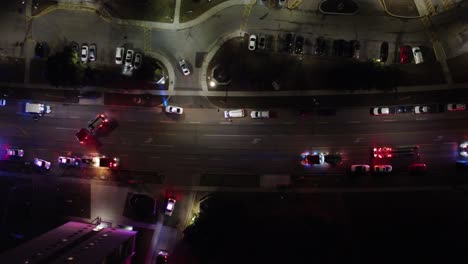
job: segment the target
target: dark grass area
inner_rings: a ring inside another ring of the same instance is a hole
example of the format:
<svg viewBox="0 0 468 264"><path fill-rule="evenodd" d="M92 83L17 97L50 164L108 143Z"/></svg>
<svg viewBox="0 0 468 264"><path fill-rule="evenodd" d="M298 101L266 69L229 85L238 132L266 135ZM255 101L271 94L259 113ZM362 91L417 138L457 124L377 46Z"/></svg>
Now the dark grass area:
<svg viewBox="0 0 468 264"><path fill-rule="evenodd" d="M447 62L454 82L457 83L468 83L468 76L467 72L468 66L468 53L466 53L459 56L448 59Z"/></svg>
<svg viewBox="0 0 468 264"><path fill-rule="evenodd" d="M38 9L33 8L31 9L32 11L32 15L34 16L39 14L46 9L51 6L56 5L58 1L50 0L37 0L39 4L37 8Z"/></svg>
<svg viewBox="0 0 468 264"><path fill-rule="evenodd" d="M356 83L360 79L364 80L369 77L364 76L364 68L356 73L350 71L357 62L347 58L307 56L302 57L284 53L274 54L257 51L252 52L247 49L247 37L230 40L223 44L209 64L208 72L210 76L213 69L218 65L232 78L231 83L225 86L221 85L214 88L209 87L209 91L224 91L226 87L230 91L274 91L273 81L279 84L280 90L346 90L346 82L336 80L350 79ZM417 65L398 65L397 68L401 70L399 85L420 85L445 83L440 64L436 63L424 63ZM383 79L381 83L389 81Z"/></svg>
<svg viewBox="0 0 468 264"><path fill-rule="evenodd" d="M448 191L353 193L301 194L290 192L271 194L218 194L202 203L200 217L194 227L186 231L184 239L193 249L191 253L200 257L200 263L215 263L343 263L415 263L465 263L468 258L462 245L468 232L465 223L468 219L468 198L465 191ZM238 247L241 243L243 252L249 256L238 254Z"/></svg>
<svg viewBox="0 0 468 264"><path fill-rule="evenodd" d="M104 5L111 15L123 19L138 20L171 23L173 22L175 9L175 1L171 0L110 0L106 1Z"/></svg>
<svg viewBox="0 0 468 264"><path fill-rule="evenodd" d="M327 109L331 108L338 109L346 107L368 107L378 105L385 105L420 104L448 103L455 100L468 101L468 89L459 89L435 91L409 92L400 89L397 94L393 92L374 94L359 94L353 95L352 93L340 95L314 96L266 97L233 97L228 94L227 101L225 96L219 97L208 97L211 103L223 108L272 108L311 109L315 107ZM313 100L314 99L319 103L318 107Z"/></svg>
<svg viewBox="0 0 468 264"><path fill-rule="evenodd" d="M47 84L49 82L46 78L45 73L47 62L46 60L38 59L32 59L30 63L30 82L33 83Z"/></svg>
<svg viewBox="0 0 468 264"><path fill-rule="evenodd" d="M180 21L181 23L190 21L198 17L208 10L221 3L226 1L228 0L210 0L212 1L204 0L181 0L180 17Z"/></svg>
<svg viewBox="0 0 468 264"><path fill-rule="evenodd" d="M25 64L24 59L19 58L3 57L0 61L0 82L17 82L22 83L24 80L24 74Z"/></svg>

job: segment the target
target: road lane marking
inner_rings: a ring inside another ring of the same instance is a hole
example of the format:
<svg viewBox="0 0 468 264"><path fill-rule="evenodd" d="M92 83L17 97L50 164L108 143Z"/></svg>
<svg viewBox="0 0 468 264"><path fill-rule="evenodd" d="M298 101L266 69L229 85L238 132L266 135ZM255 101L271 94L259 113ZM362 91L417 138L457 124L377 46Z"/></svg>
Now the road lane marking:
<svg viewBox="0 0 468 264"><path fill-rule="evenodd" d="M209 149L250 149L250 147L209 147Z"/></svg>
<svg viewBox="0 0 468 264"><path fill-rule="evenodd" d="M70 116L71 119L79 119L81 117L77 116Z"/></svg>
<svg viewBox="0 0 468 264"><path fill-rule="evenodd" d="M56 127L56 129L61 130L71 130L75 131L78 129L74 128L70 128L60 127Z"/></svg>
<svg viewBox="0 0 468 264"><path fill-rule="evenodd" d="M151 156L148 158L153 159L158 159L161 157L157 156Z"/></svg>
<svg viewBox="0 0 468 264"><path fill-rule="evenodd" d="M38 148L35 150L42 151L47 151L47 149L39 148Z"/></svg>
<svg viewBox="0 0 468 264"><path fill-rule="evenodd" d="M127 122L136 122L138 120L130 119L132 120L127 120Z"/></svg>
<svg viewBox="0 0 468 264"><path fill-rule="evenodd" d="M192 157L186 157L183 159L188 160L198 160L198 158Z"/></svg>
<svg viewBox="0 0 468 264"><path fill-rule="evenodd" d="M195 121L192 121L188 123L192 124L201 124L201 122Z"/></svg>
<svg viewBox="0 0 468 264"><path fill-rule="evenodd" d="M160 120L160 123L168 123L173 124L171 123L176 123L176 121L170 120Z"/></svg>
<svg viewBox="0 0 468 264"><path fill-rule="evenodd" d="M142 144L140 145L144 146L159 147L171 148L175 147L172 145L166 145L150 144Z"/></svg>
<svg viewBox="0 0 468 264"><path fill-rule="evenodd" d="M417 121L427 120L429 118L416 118Z"/></svg>
<svg viewBox="0 0 468 264"><path fill-rule="evenodd" d="M398 120L389 120L387 119L382 121L387 122L394 122Z"/></svg>
<svg viewBox="0 0 468 264"><path fill-rule="evenodd" d="M228 134L206 134L203 136L208 137L263 137L266 135L244 135Z"/></svg>
<svg viewBox="0 0 468 264"><path fill-rule="evenodd" d="M232 122L219 122L219 124L232 124Z"/></svg>
<svg viewBox="0 0 468 264"><path fill-rule="evenodd" d="M316 124L328 124L330 122L316 122Z"/></svg>
<svg viewBox="0 0 468 264"><path fill-rule="evenodd" d="M217 157L213 158L208 159L210 160L223 160L221 158Z"/></svg>
<svg viewBox="0 0 468 264"><path fill-rule="evenodd" d="M261 122L255 122L251 124L258 125L262 125L265 123Z"/></svg>
<svg viewBox="0 0 468 264"><path fill-rule="evenodd" d="M281 124L288 125L293 125L297 123L295 122L284 122Z"/></svg>
<svg viewBox="0 0 468 264"><path fill-rule="evenodd" d="M361 121L348 121L348 123L356 124L357 123L361 123Z"/></svg>

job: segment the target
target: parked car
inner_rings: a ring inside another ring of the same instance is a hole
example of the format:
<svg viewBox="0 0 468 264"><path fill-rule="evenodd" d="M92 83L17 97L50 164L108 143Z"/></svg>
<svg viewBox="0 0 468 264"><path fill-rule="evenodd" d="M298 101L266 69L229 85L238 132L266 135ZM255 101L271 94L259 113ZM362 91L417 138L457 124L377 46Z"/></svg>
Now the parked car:
<svg viewBox="0 0 468 264"><path fill-rule="evenodd" d="M71 157L60 156L58 159L58 161L59 165L71 167L76 167L80 165L80 160L79 158Z"/></svg>
<svg viewBox="0 0 468 264"><path fill-rule="evenodd" d="M386 62L388 58L388 54L389 48L388 42L382 42L380 49L380 58L379 58L381 62Z"/></svg>
<svg viewBox="0 0 468 264"><path fill-rule="evenodd" d="M42 159L35 158L33 164L38 168L46 170L50 170L51 164L51 163Z"/></svg>
<svg viewBox="0 0 468 264"><path fill-rule="evenodd" d="M426 164L422 163L415 163L408 166L408 172L413 175L421 174L425 174L427 170L427 168Z"/></svg>
<svg viewBox="0 0 468 264"><path fill-rule="evenodd" d="M224 111L224 116L226 119L235 118L240 118L245 117L245 110L243 109L238 109L234 110L228 110Z"/></svg>
<svg viewBox="0 0 468 264"><path fill-rule="evenodd" d="M127 50L125 60L125 66L128 67L132 67L133 61L134 51L132 50Z"/></svg>
<svg viewBox="0 0 468 264"><path fill-rule="evenodd" d="M295 53L298 54L302 54L303 52L304 37L303 37L299 35L297 35L295 39Z"/></svg>
<svg viewBox="0 0 468 264"><path fill-rule="evenodd" d="M390 165L374 165L373 168L374 172L380 174L386 174L392 172L392 166Z"/></svg>
<svg viewBox="0 0 468 264"><path fill-rule="evenodd" d="M97 54L97 49L96 44L91 44L89 47L89 61L92 62L96 60Z"/></svg>
<svg viewBox="0 0 468 264"><path fill-rule="evenodd" d="M250 51L254 51L256 49L257 39L256 35L253 35L253 34L249 36L249 41L248 48Z"/></svg>
<svg viewBox="0 0 468 264"><path fill-rule="evenodd" d="M400 46L400 63L402 64L406 64L411 62L411 47L404 45L406 46Z"/></svg>
<svg viewBox="0 0 468 264"><path fill-rule="evenodd" d="M103 113L99 114L94 118L92 119L88 122L88 129L91 134L95 135L101 130L105 128L103 127L109 123L109 120L107 116Z"/></svg>
<svg viewBox="0 0 468 264"><path fill-rule="evenodd" d="M270 118L270 112L268 111L264 111L254 110L253 112L252 110L250 114L252 119L262 118L266 119Z"/></svg>
<svg viewBox="0 0 468 264"><path fill-rule="evenodd" d="M396 108L396 112L400 114L407 113L413 113L414 111L414 107L412 106L399 106Z"/></svg>
<svg viewBox="0 0 468 264"><path fill-rule="evenodd" d="M468 141L466 142L464 142L460 144L459 149L459 154L464 157L468 157Z"/></svg>
<svg viewBox="0 0 468 264"><path fill-rule="evenodd" d="M175 199L171 197L169 198L168 199L166 205L165 211L165 215L171 216L174 210L176 202L176 199Z"/></svg>
<svg viewBox="0 0 468 264"><path fill-rule="evenodd" d="M24 156L24 150L16 148L9 148L5 149L5 155L9 158L19 158Z"/></svg>
<svg viewBox="0 0 468 264"><path fill-rule="evenodd" d="M325 154L323 153L319 153L315 152L315 153L306 152L301 154L301 164L305 166L308 166L316 164L317 165L324 164L325 162Z"/></svg>
<svg viewBox="0 0 468 264"><path fill-rule="evenodd" d="M430 109L430 107L426 105L423 105L419 106L415 106L414 108L414 112L415 114L419 114L428 113Z"/></svg>
<svg viewBox="0 0 468 264"><path fill-rule="evenodd" d="M120 63L121 65L123 60L124 54L124 48L122 47L118 47L116 48L115 63L120 65Z"/></svg>
<svg viewBox="0 0 468 264"><path fill-rule="evenodd" d="M323 37L318 37L316 40L316 45L314 53L316 55L324 55L326 46L326 43Z"/></svg>
<svg viewBox="0 0 468 264"><path fill-rule="evenodd" d="M183 108L181 107L173 106L169 105L165 107L165 111L166 113L182 115L183 113Z"/></svg>
<svg viewBox="0 0 468 264"><path fill-rule="evenodd" d="M419 64L424 62L422 54L420 47L412 47L412 51L415 65L416 64Z"/></svg>
<svg viewBox="0 0 468 264"><path fill-rule="evenodd" d="M371 108L371 114L374 115L388 115L393 114L390 109L389 107L374 107L376 108Z"/></svg>
<svg viewBox="0 0 468 264"><path fill-rule="evenodd" d="M135 56L134 63L134 67L135 69L139 69L141 67L142 63L142 54L138 53Z"/></svg>
<svg viewBox="0 0 468 264"><path fill-rule="evenodd" d="M83 44L81 48L81 61L82 63L86 63L88 59L88 55L89 47L85 44Z"/></svg>
<svg viewBox="0 0 468 264"><path fill-rule="evenodd" d="M450 111L465 111L466 107L465 104L460 104L450 103L452 104L447 104L447 110Z"/></svg>
<svg viewBox="0 0 468 264"><path fill-rule="evenodd" d="M266 47L266 39L265 35L260 35L259 38L258 44L258 48L263 49L267 48Z"/></svg>
<svg viewBox="0 0 468 264"><path fill-rule="evenodd" d="M291 53L293 52L293 34L289 33L288 33L285 38L284 47L284 51Z"/></svg>
<svg viewBox="0 0 468 264"><path fill-rule="evenodd" d="M370 166L368 165L362 164L358 164L360 165L351 165L350 170L352 173L359 174L366 174L370 172Z"/></svg>
<svg viewBox="0 0 468 264"><path fill-rule="evenodd" d="M190 75L190 70L189 70L187 65L185 61L185 59L184 61L183 59L179 61L179 65L184 75L186 76Z"/></svg>

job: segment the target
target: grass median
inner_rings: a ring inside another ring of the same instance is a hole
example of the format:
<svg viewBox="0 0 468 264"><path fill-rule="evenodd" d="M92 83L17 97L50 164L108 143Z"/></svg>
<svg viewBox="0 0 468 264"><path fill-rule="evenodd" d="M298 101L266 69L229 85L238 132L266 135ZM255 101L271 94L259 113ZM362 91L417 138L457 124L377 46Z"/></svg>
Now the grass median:
<svg viewBox="0 0 468 264"><path fill-rule="evenodd" d="M206 0L181 0L180 17L180 21L181 23L190 21L197 18L198 17L210 9L217 5L226 1L228 0L210 0L212 1Z"/></svg>

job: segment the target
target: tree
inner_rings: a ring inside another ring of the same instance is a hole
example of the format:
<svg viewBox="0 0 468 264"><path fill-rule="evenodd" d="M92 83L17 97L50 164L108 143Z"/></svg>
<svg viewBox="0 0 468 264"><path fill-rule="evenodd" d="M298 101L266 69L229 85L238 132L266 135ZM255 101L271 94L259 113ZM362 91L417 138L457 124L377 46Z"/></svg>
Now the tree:
<svg viewBox="0 0 468 264"><path fill-rule="evenodd" d="M50 84L57 86L61 85L65 86L81 84L83 83L84 73L84 68L79 61L78 54L69 47L65 47L63 51L55 54L49 57L47 61L46 72L46 77Z"/></svg>

